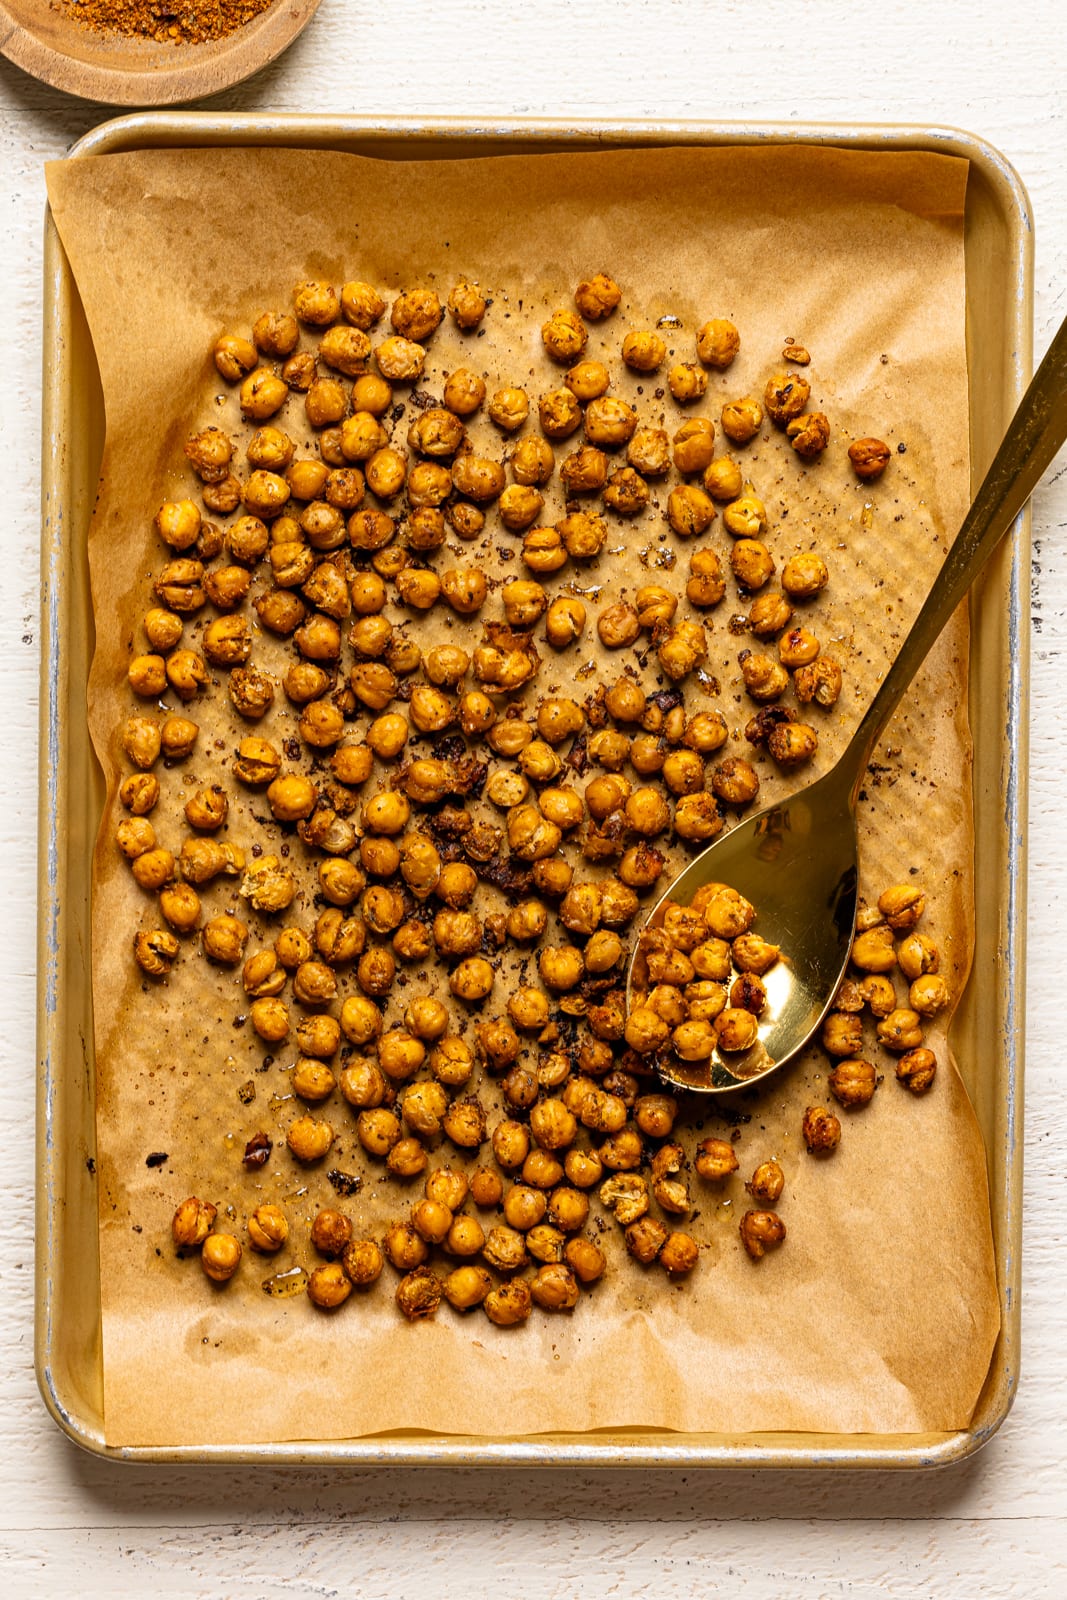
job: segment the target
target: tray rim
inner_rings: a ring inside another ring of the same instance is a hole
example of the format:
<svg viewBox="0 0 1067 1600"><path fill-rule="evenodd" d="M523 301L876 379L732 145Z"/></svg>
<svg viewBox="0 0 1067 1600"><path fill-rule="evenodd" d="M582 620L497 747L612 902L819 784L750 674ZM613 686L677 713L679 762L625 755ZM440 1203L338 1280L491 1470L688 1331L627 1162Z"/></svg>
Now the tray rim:
<svg viewBox="0 0 1067 1600"><path fill-rule="evenodd" d="M62 352L73 281L47 204L45 212L42 448L41 665L39 815L37 977L37 1165L35 1291L35 1373L46 1409L71 1441L103 1460L129 1462L267 1462L273 1464L645 1467L816 1467L900 1469L948 1465L971 1456L999 1429L1011 1409L1018 1383L1022 1201L1022 1113L1026 882L1024 844L1028 771L1028 726L1023 707L1029 667L1030 508L1021 513L1013 529L1007 594L1011 655L1008 677L1003 782L1005 830L1011 842L1004 929L1006 1109L1005 1256L997 1259L1002 1329L991 1361L989 1414L983 1424L945 1433L877 1435L750 1433L738 1437L631 1430L500 1439L436 1434L395 1434L334 1441L289 1441L258 1445L108 1446L96 1421L85 1415L57 1377L50 1283L62 1261L52 1197L57 1192L58 1162L53 1123L62 1059L56 1019L57 948L61 935L58 855L66 643L62 570L64 517L48 517L49 488L63 477L56 441L64 400ZM851 149L920 150L963 157L977 167L1015 227L1011 239L1011 321L1005 333L1005 360L1012 400L1019 402L1032 364L1033 228L1029 197L1017 172L998 149L977 135L944 125L825 122L795 123L644 119L592 121L541 118L425 119L290 114L156 111L122 115L101 124L73 145L66 160L147 148L292 145L310 148L377 144L380 158L395 159L406 143L440 144L436 159L453 159L544 146L557 150L668 145L836 145Z"/></svg>

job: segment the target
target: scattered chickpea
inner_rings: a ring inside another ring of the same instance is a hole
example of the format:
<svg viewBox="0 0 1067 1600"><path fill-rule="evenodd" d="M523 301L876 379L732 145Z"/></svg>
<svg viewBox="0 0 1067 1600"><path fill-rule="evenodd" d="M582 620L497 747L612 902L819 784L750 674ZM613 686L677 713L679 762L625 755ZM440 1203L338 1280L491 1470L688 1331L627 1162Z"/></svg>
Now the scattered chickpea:
<svg viewBox="0 0 1067 1600"><path fill-rule="evenodd" d="M838 1118L823 1107L809 1107L804 1112L801 1130L807 1150L814 1155L828 1155L835 1150L840 1140L841 1126Z"/></svg>
<svg viewBox="0 0 1067 1600"><path fill-rule="evenodd" d="M739 1229L743 1245L750 1258L755 1261L761 1260L767 1250L777 1248L786 1238L786 1226L774 1211L747 1211L742 1218Z"/></svg>
<svg viewBox="0 0 1067 1600"><path fill-rule="evenodd" d="M227 1233L210 1233L204 1241L201 1251L201 1265L205 1274L214 1282L223 1283L229 1281L237 1271L243 1251L240 1242L234 1235Z"/></svg>

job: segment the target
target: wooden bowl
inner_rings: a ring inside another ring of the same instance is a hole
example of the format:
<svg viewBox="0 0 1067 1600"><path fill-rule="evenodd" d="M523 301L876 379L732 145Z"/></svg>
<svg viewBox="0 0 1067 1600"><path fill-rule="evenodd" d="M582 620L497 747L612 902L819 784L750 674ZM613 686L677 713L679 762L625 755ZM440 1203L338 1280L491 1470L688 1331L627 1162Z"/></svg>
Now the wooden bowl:
<svg viewBox="0 0 1067 1600"><path fill-rule="evenodd" d="M199 44L179 43L162 45L143 38L101 33L72 19L66 8L52 7L47 0L0 0L0 52L22 69L54 87L80 97L117 105L164 105L197 99L232 87L277 57L307 24L320 0L276 0L262 13L224 38Z"/></svg>

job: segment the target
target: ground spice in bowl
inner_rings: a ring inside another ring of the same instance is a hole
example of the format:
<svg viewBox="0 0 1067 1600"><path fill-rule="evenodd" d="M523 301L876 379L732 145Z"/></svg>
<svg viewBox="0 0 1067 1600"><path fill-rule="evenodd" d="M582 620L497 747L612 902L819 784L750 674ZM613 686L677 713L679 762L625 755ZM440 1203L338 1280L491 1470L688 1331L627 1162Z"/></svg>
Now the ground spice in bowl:
<svg viewBox="0 0 1067 1600"><path fill-rule="evenodd" d="M198 44L226 37L268 9L273 0L60 0L61 7L74 19L97 32L145 38L161 44Z"/></svg>

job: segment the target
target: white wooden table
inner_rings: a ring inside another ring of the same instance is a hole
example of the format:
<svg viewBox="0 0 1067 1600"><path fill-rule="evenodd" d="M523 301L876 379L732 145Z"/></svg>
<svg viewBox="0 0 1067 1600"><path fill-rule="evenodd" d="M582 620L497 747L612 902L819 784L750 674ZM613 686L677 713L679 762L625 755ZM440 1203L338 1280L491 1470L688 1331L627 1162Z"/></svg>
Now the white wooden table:
<svg viewBox="0 0 1067 1600"><path fill-rule="evenodd" d="M40 87L0 60L0 281L6 313L0 408L4 482L0 543L0 667L4 711L0 778L4 905L0 923L0 1071L11 1116L0 1132L0 1582L5 1596L122 1595L455 1597L518 1593L549 1597L732 1595L774 1600L795 1596L1067 1597L1067 1317L1059 1208L1067 1197L1067 1129L1062 1052L1067 869L1060 832L1067 761L1063 683L1067 637L1067 457L1034 502L1030 918L1023 1378L1017 1405L1003 1430L975 1460L935 1475L582 1474L114 1469L81 1454L54 1429L37 1395L32 1366L34 959L38 632L39 414L42 166L109 113ZM536 0L510 7L493 0L324 0L313 26L278 64L214 103L225 108L485 117L541 114L594 120L622 115L938 123L965 127L1001 147L1028 185L1036 221L1036 355L1067 312L1067 30L1054 0L892 0L866 7L849 0Z"/></svg>

